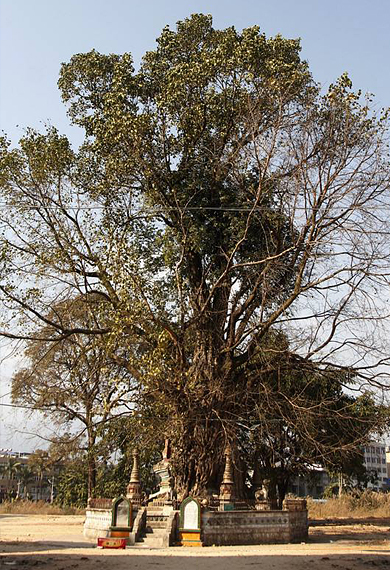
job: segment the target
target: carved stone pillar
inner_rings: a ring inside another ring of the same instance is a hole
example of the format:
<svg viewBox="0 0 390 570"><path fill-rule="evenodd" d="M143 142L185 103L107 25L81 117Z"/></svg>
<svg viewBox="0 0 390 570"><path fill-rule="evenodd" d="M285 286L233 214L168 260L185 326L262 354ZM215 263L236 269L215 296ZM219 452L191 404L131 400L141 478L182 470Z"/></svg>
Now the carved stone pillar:
<svg viewBox="0 0 390 570"><path fill-rule="evenodd" d="M139 455L138 450L135 449L133 453L133 464L131 473L130 480L127 490L126 498L135 506L140 506L142 498L141 489L140 479L139 474Z"/></svg>

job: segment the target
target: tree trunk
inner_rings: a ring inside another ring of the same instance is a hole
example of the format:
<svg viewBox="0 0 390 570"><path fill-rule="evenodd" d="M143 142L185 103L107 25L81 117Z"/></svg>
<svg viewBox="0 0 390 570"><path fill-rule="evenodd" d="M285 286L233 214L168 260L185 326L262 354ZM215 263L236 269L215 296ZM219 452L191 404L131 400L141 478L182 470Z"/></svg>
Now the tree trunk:
<svg viewBox="0 0 390 570"><path fill-rule="evenodd" d="M43 478L43 474L40 474L39 477L39 500L43 499L42 498L42 488Z"/></svg>
<svg viewBox="0 0 390 570"><path fill-rule="evenodd" d="M88 448L87 452L88 474L88 498L94 497L96 485L96 471L97 471L95 454L94 445L95 447L96 436L92 429L88 429Z"/></svg>
<svg viewBox="0 0 390 570"><path fill-rule="evenodd" d="M196 496L218 495L225 464L225 451L228 444L234 453L236 446L236 425L232 418L236 417L237 407L240 403L240 397L236 395L238 388L233 379L231 355L221 350L222 334L211 318L205 317L196 335L195 348L190 368L183 375L181 382L181 389L174 394L167 394L167 402L176 421L172 427L170 438L172 442L172 471L178 496L182 500L191 493ZM240 495L243 491L242 481L236 480ZM233 464L237 464L238 456L233 453Z"/></svg>
<svg viewBox="0 0 390 570"><path fill-rule="evenodd" d="M90 498L94 496L96 485L96 463L95 458L93 455L89 455L88 458L88 498Z"/></svg>
<svg viewBox="0 0 390 570"><path fill-rule="evenodd" d="M281 475L278 480L277 486L278 494L278 506L281 510L282 509L284 500L286 495L289 482L289 476L285 476Z"/></svg>
<svg viewBox="0 0 390 570"><path fill-rule="evenodd" d="M216 422L199 422L191 423L174 438L172 453L172 468L179 499L182 500L190 494L197 496L206 496L212 494L218 494L224 467L224 451L226 446L221 428Z"/></svg>

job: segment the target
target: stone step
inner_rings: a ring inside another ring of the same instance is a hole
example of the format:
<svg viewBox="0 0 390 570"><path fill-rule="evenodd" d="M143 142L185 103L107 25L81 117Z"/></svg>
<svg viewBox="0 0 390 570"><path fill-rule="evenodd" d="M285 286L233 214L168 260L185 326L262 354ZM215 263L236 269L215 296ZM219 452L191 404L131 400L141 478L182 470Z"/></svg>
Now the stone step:
<svg viewBox="0 0 390 570"><path fill-rule="evenodd" d="M146 523L146 528L159 529L165 529L167 525L167 521L151 521L147 520Z"/></svg>
<svg viewBox="0 0 390 570"><path fill-rule="evenodd" d="M164 534L166 531L165 527L163 528L156 528L146 527L145 532L149 535L151 534L160 535Z"/></svg>
<svg viewBox="0 0 390 570"><path fill-rule="evenodd" d="M157 535L154 533L150 534L147 534L142 540L142 542L137 542L136 545L137 546L144 548L162 548L166 545L164 545L165 533L159 534Z"/></svg>

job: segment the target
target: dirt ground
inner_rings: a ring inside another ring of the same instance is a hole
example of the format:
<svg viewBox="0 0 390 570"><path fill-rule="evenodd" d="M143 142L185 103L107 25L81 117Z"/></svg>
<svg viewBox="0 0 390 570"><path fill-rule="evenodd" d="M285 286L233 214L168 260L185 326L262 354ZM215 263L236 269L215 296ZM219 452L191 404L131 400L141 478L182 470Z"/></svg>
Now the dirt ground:
<svg viewBox="0 0 390 570"><path fill-rule="evenodd" d="M256 567L260 570L320 570L367 570L372 567L390 568L390 530L388 521L378 521L374 524L358 524L346 526L331 525L310 528L309 543L294 545L273 545L191 548L150 549L135 547L124 550L101 550L84 540L82 532L83 516L0 515L0 570L29 570L33 567L44 570L131 570L153 570L153 566L160 566L160 570L196 570L235 570L248 567Z"/></svg>

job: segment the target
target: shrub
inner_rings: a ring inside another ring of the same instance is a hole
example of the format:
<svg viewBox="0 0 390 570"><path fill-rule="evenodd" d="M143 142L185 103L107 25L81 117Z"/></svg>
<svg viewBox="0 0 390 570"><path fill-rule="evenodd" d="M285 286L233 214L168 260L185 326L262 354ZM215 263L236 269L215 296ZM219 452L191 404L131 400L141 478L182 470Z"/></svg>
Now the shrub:
<svg viewBox="0 0 390 570"><path fill-rule="evenodd" d="M359 493L344 494L340 497L331 498L323 503L314 501L310 497L308 501L309 518L318 518L373 517L390 517L390 494L382 493L366 490Z"/></svg>

